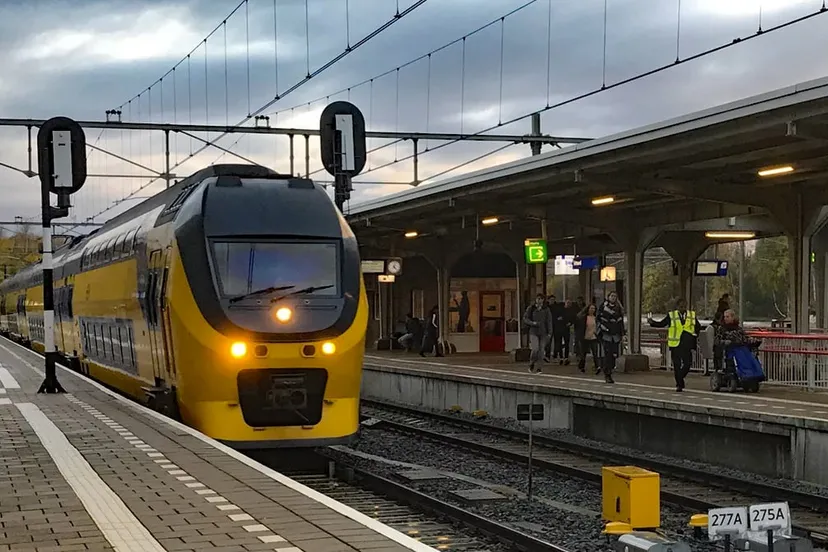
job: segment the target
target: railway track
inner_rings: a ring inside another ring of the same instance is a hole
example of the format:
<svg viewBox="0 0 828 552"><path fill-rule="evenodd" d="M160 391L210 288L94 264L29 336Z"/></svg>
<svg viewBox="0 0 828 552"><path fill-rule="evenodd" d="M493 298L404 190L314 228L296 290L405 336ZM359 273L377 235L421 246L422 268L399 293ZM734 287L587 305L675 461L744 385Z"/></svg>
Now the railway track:
<svg viewBox="0 0 828 552"><path fill-rule="evenodd" d="M534 434L533 465L601 485L601 467L609 463L627 465L631 464L658 472L660 476L662 501L702 511L715 507L741 506L764 501L788 501L790 505L794 532L799 535L808 537L821 546L828 544L828 499L798 490L711 473L642 456L630 455L543 435ZM371 400L362 400L362 416L374 419L374 425L507 459L528 463L527 433L520 431L411 407Z"/></svg>
<svg viewBox="0 0 828 552"><path fill-rule="evenodd" d="M319 470L298 469L282 470L289 477L414 538L438 550L472 552L569 552L563 548L421 493L389 479L377 475L342 461L341 452L335 461L323 449L316 452L322 460L335 462L333 471L323 473Z"/></svg>

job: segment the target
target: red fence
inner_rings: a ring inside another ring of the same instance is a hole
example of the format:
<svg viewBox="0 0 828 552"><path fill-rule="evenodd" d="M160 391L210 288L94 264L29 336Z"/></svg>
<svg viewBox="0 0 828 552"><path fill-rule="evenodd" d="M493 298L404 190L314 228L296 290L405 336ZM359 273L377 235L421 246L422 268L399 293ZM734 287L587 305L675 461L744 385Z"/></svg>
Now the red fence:
<svg viewBox="0 0 828 552"><path fill-rule="evenodd" d="M828 335L823 333L803 335L790 334L775 330L750 330L747 334L762 340L759 357L768 379L768 383L806 388L813 390L828 390ZM659 350L654 359L663 368L670 369L670 357L666 342L666 330L645 329L642 333L641 346L644 351L655 349ZM712 359L704 355L703 346L693 353L692 371L707 373L712 367Z"/></svg>

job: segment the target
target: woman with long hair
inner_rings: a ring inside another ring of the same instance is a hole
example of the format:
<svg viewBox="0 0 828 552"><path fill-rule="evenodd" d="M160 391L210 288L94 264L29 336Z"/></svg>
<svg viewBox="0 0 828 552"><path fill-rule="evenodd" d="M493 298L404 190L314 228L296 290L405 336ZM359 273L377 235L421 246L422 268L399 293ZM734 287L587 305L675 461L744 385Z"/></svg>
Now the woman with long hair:
<svg viewBox="0 0 828 552"><path fill-rule="evenodd" d="M597 326L597 321L596 316L597 308L595 304L589 304L578 313L575 324L575 337L579 345L578 350L578 355L579 359L578 368L580 372L585 372L586 356L588 352L592 355L595 375L600 373L600 367L598 362L599 354L598 338L596 334Z"/></svg>

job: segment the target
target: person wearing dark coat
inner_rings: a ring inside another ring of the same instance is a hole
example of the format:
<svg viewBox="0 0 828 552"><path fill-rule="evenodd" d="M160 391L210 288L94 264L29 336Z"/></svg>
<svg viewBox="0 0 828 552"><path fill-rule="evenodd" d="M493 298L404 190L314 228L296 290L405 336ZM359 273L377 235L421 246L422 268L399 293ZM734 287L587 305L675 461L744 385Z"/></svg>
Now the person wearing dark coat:
<svg viewBox="0 0 828 552"><path fill-rule="evenodd" d="M426 352L431 353L433 349L435 353L435 357L442 357L443 355L440 350L439 343L439 317L438 315L439 311L438 306L435 305L431 310L426 321L426 326L424 332L423 344L419 353L424 358Z"/></svg>
<svg viewBox="0 0 828 552"><path fill-rule="evenodd" d="M547 343L552 332L552 318L549 310L544 304L544 298L543 294L538 294L533 305L529 306L523 316L523 324L528 327L530 346L531 351L530 356L529 373L541 373L541 368L535 366L540 361Z"/></svg>
<svg viewBox="0 0 828 552"><path fill-rule="evenodd" d="M611 291L598 309L597 318L597 329L598 337L604 352L603 367L604 376L607 383L614 383L612 375L617 358L620 354L621 343L626 332L624 324L624 314L623 309L618 300L616 291Z"/></svg>
<svg viewBox="0 0 828 552"><path fill-rule="evenodd" d="M550 311L552 318L553 330L552 335L553 345L552 358L558 358L560 364L569 363L569 355L570 327L571 325L569 313L565 304L558 302L550 302Z"/></svg>

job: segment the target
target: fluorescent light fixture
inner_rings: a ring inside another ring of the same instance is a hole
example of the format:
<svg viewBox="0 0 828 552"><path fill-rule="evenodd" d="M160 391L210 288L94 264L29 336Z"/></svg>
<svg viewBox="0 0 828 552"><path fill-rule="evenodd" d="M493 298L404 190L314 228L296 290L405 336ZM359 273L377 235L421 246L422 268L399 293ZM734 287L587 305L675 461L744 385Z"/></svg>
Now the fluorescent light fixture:
<svg viewBox="0 0 828 552"><path fill-rule="evenodd" d="M606 197L596 198L591 200L592 205L597 206L607 205L613 203L615 200L615 198L610 196L611 197Z"/></svg>
<svg viewBox="0 0 828 552"><path fill-rule="evenodd" d="M418 232L416 231L408 231L403 235L407 238L414 238L418 236Z"/></svg>
<svg viewBox="0 0 828 552"><path fill-rule="evenodd" d="M794 171L794 167L787 165L786 166L782 166L759 170L757 174L762 177L773 176L790 173Z"/></svg>
<svg viewBox="0 0 828 552"><path fill-rule="evenodd" d="M498 218L496 217L489 217L481 220L482 225L490 225L498 223Z"/></svg>
<svg viewBox="0 0 828 552"><path fill-rule="evenodd" d="M756 232L742 231L709 231L705 233L705 237L715 239L751 239L756 236Z"/></svg>

